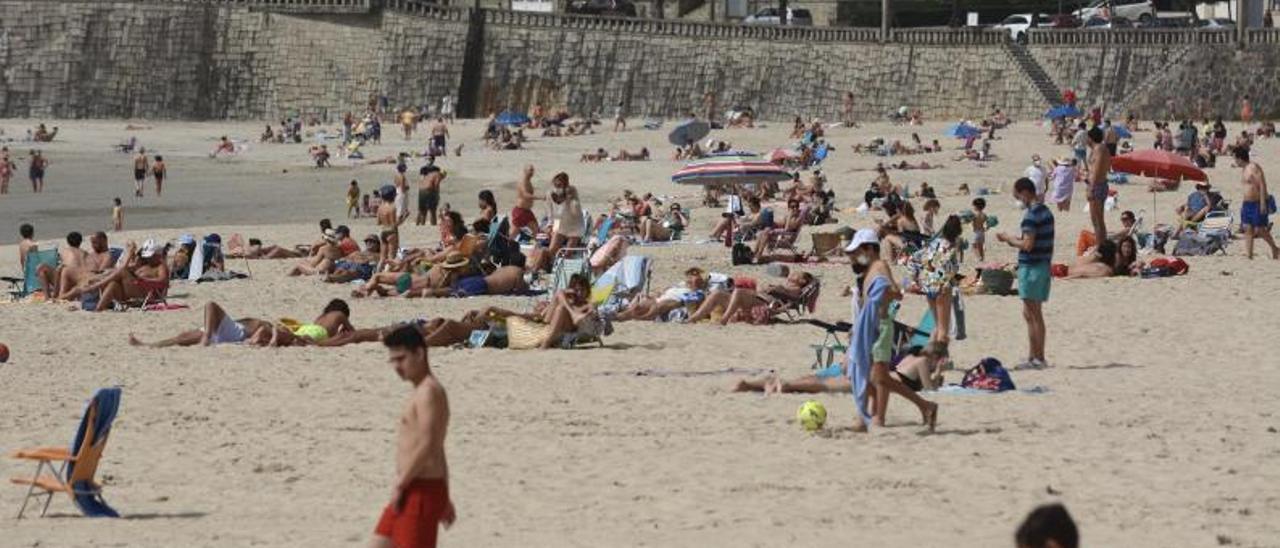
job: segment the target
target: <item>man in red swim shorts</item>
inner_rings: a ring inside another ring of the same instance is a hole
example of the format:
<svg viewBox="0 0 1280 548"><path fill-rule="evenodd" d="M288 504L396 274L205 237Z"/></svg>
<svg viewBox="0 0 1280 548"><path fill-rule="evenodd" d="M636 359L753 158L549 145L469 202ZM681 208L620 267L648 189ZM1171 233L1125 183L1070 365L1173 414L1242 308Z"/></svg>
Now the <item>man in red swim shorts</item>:
<svg viewBox="0 0 1280 548"><path fill-rule="evenodd" d="M444 444L449 416L448 402L444 389L430 369L425 340L415 327L406 325L388 334L384 340L392 363L400 377L414 385L412 395L400 420L397 435L396 463L398 477L391 502L386 507L378 523L370 546L376 548L427 548L436 546L439 523L449 528L455 520L456 514L448 491L448 473Z"/></svg>
<svg viewBox="0 0 1280 548"><path fill-rule="evenodd" d="M534 200L545 199L536 195L532 181L535 168L531 165L527 165L524 169L522 176L516 187L516 200L510 216L510 237L514 239L524 227L529 226L536 233L538 228L537 219L532 210Z"/></svg>

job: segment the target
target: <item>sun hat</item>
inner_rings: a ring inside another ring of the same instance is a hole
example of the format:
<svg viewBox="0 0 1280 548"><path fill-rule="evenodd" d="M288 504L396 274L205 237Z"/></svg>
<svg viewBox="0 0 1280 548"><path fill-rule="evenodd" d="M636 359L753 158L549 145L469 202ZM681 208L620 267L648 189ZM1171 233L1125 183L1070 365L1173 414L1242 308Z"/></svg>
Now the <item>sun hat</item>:
<svg viewBox="0 0 1280 548"><path fill-rule="evenodd" d="M879 246L879 242L876 230L868 228L857 230L850 242L845 248L845 252L853 252L863 245L871 244Z"/></svg>
<svg viewBox="0 0 1280 548"><path fill-rule="evenodd" d="M181 245L190 245L195 243L194 235L188 234L183 234L178 237L177 242Z"/></svg>
<svg viewBox="0 0 1280 548"><path fill-rule="evenodd" d="M441 267L448 270L458 269L466 266L469 264L469 260L460 251L452 251L447 254L444 262L440 264Z"/></svg>
<svg viewBox="0 0 1280 548"><path fill-rule="evenodd" d="M337 243L339 239L336 232L332 229L326 229L323 233L323 238L328 242L333 243Z"/></svg>
<svg viewBox="0 0 1280 548"><path fill-rule="evenodd" d="M143 258L151 258L157 253L158 249L157 242L153 239L147 239L142 245L139 252L139 256Z"/></svg>

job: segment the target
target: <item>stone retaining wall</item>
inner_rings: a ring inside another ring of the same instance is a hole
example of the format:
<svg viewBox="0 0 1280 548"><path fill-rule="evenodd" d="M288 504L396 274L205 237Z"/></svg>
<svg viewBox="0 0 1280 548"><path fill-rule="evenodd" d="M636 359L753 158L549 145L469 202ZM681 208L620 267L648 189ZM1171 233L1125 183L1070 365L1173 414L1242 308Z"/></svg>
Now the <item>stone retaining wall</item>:
<svg viewBox="0 0 1280 548"><path fill-rule="evenodd" d="M273 12L264 1L151 1L0 0L0 117L272 118L288 113L315 114L332 120L346 110L361 111L372 94L386 94L394 107L461 95L458 106L479 115L506 107L526 108L536 102L607 114L621 101L630 115L677 116L700 107L703 93L714 90L721 106L751 105L767 119L784 120L796 115L836 118L843 93L852 89L860 118L877 118L901 105L921 108L931 120L983 115L993 104L1022 119L1037 117L1048 106L1006 51L1002 32L899 28L882 44L875 29L806 29L539 14L451 8L405 0L381 0L371 13L320 15ZM1033 41L1030 51L1059 85L1075 85L1085 99L1152 108L1163 99L1198 94L1224 106L1230 96L1251 92L1260 110L1275 112L1280 40L1275 33L1250 31L1243 55L1210 35L1060 34ZM1144 91L1157 74L1187 71L1158 90ZM310 0L286 5L325 5L329 0ZM333 0L334 5L360 5L361 0ZM1199 42L1191 53L1183 42Z"/></svg>

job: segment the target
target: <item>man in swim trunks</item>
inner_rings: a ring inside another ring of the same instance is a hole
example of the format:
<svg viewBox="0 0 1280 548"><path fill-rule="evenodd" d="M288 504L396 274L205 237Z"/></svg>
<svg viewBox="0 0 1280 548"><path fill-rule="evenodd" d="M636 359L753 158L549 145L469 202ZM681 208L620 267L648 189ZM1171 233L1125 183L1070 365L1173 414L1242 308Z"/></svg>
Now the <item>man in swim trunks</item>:
<svg viewBox="0 0 1280 548"><path fill-rule="evenodd" d="M244 342L253 345L262 345L270 343L272 328L270 323L260 319L250 318L232 319L220 305L211 301L204 306L204 322L202 328L181 333L174 337L151 343L143 342L131 333L128 337L128 343L134 346L144 346L154 348L162 348L174 346L208 346L218 344L234 344Z"/></svg>
<svg viewBox="0 0 1280 548"><path fill-rule="evenodd" d="M381 243L381 251L378 265L381 265L394 258L399 248L399 238L398 229L402 221L397 214L397 209L394 203L396 196L396 190L390 190L382 194L382 201L376 213L377 223L380 231L379 236Z"/></svg>
<svg viewBox="0 0 1280 548"><path fill-rule="evenodd" d="M1250 150L1246 147L1238 147L1232 151L1236 165L1243 168L1242 179L1244 189L1241 207L1241 223L1245 231L1246 257L1253 260L1254 237L1259 237L1270 246L1273 259L1280 259L1280 251L1271 234L1271 225L1269 218L1272 204L1262 169L1259 164L1251 161Z"/></svg>
<svg viewBox="0 0 1280 548"><path fill-rule="evenodd" d="M89 263L89 254L80 247L84 238L79 232L69 232L66 238L66 245L61 247L58 251L59 259L59 264L54 267L40 265L35 273L40 281L40 286L45 289L46 296L52 298L57 296L60 291L59 281L62 277L62 273L67 270L79 270L86 267Z"/></svg>
<svg viewBox="0 0 1280 548"><path fill-rule="evenodd" d="M357 279L368 280L374 275L376 265L381 253L380 244L377 237L372 234L365 238L366 250L362 252L358 251L344 256L333 263L333 271L325 277L325 281L331 283L347 283Z"/></svg>
<svg viewBox="0 0 1280 548"><path fill-rule="evenodd" d="M448 468L444 445L450 415L446 391L431 371L426 343L420 332L414 326L404 326L386 336L384 343L398 375L413 385L413 392L397 425L396 463L397 477L391 498L376 526L371 546L378 548L435 547L437 542L438 525L451 526L457 517L449 495Z"/></svg>
<svg viewBox="0 0 1280 548"><path fill-rule="evenodd" d="M160 196L162 192L163 182L167 174L167 169L162 156L156 155L151 169L155 184L156 191L156 195Z"/></svg>
<svg viewBox="0 0 1280 548"><path fill-rule="evenodd" d="M48 159L38 150L33 150L30 152L29 171L29 178L32 185L33 193L41 193L43 190L45 172L49 164Z"/></svg>
<svg viewBox="0 0 1280 548"><path fill-rule="evenodd" d="M436 226L440 193L440 186L447 173L431 163L419 169L421 177L419 185L417 225L422 226L429 220L431 226Z"/></svg>
<svg viewBox="0 0 1280 548"><path fill-rule="evenodd" d="M431 142L429 148L429 156L447 156L446 143L449 133L448 128L442 117L437 117L431 128Z"/></svg>
<svg viewBox="0 0 1280 548"><path fill-rule="evenodd" d="M544 199L546 197L536 195L532 181L535 171L532 164L525 167L521 178L516 187L516 196L515 203L510 216L510 238L515 239L524 228L528 227L536 234L538 230L538 220L532 209L534 201Z"/></svg>
<svg viewBox="0 0 1280 548"><path fill-rule="evenodd" d="M143 188L148 172L148 160L145 153L145 148L140 148L133 158L133 166L135 189L135 197L143 198Z"/></svg>
<svg viewBox="0 0 1280 548"><path fill-rule="evenodd" d="M402 292L403 296L410 297L443 298L448 297L466 297L486 295L509 295L518 293L528 289L524 276L523 268L516 266L501 266L488 275L476 273L458 277L450 286L439 288L426 287L406 293Z"/></svg>

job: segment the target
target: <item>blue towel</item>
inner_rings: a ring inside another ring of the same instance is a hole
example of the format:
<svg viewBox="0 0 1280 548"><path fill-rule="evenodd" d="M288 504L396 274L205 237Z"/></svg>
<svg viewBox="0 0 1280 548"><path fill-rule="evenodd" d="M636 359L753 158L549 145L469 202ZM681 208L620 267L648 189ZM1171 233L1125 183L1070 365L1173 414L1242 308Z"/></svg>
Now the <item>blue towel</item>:
<svg viewBox="0 0 1280 548"><path fill-rule="evenodd" d="M879 335L880 318L878 313L890 284L887 278L880 276L870 281L868 295L852 322L854 326L850 333L848 361L852 366L848 368L852 387L852 393L859 416L865 426L869 429L871 425L871 414L867 404L867 388L870 381L870 375L872 347Z"/></svg>
<svg viewBox="0 0 1280 548"><path fill-rule="evenodd" d="M70 450L72 455L78 455L89 428L94 430L93 440L98 443L109 434L111 426L117 414L121 396L121 388L100 388L91 401L78 428ZM105 502L95 488L87 482L82 481L71 485L75 492L74 499L75 503L86 517L119 517L118 513ZM65 472L67 482L71 481L76 462L72 461L67 464ZM96 405L97 411L93 425L88 425L89 411Z"/></svg>

